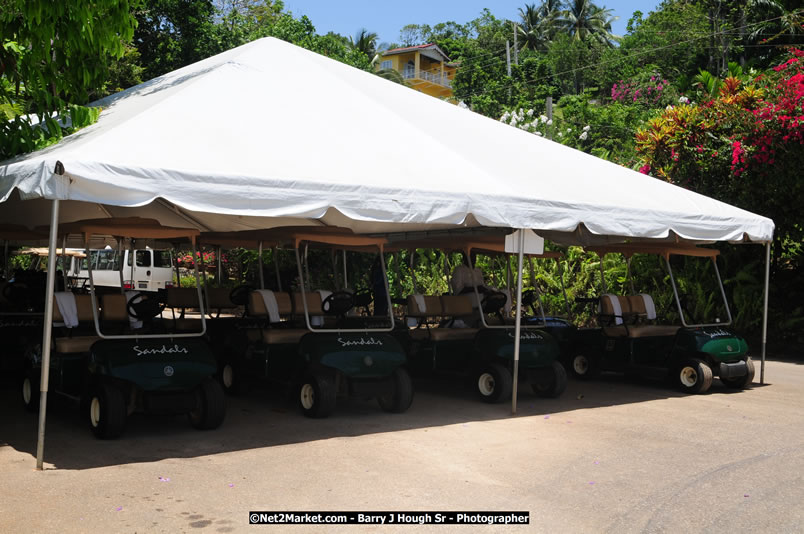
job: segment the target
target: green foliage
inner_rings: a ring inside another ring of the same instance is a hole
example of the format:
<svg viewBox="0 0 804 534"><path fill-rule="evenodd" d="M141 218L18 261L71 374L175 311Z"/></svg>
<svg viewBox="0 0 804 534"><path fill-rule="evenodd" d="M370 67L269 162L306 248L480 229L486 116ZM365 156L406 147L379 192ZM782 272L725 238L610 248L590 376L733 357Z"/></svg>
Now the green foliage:
<svg viewBox="0 0 804 534"><path fill-rule="evenodd" d="M78 0L65 0L57 2L42 0L5 0L0 11L0 86L0 104L3 112L0 116L0 160L41 147L60 138L62 133L57 116L67 112L70 104L82 104L101 90L107 78L110 59L121 57L125 51L125 43L131 39L136 23L131 11L138 6L140 0L99 0L89 3ZM42 119L47 130L33 126L29 115L35 115Z"/></svg>

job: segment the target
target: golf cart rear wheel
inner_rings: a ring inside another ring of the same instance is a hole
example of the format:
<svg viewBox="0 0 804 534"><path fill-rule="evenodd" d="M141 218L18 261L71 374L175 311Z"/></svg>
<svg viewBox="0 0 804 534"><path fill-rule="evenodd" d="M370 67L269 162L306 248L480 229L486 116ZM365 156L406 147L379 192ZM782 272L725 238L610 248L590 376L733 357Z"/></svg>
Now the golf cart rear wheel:
<svg viewBox="0 0 804 534"><path fill-rule="evenodd" d="M511 374L507 368L499 364L490 364L482 370L478 376L477 383L478 392L481 398L484 402L491 403L501 402L510 398L512 391L513 380Z"/></svg>
<svg viewBox="0 0 804 534"><path fill-rule="evenodd" d="M570 369L574 377L582 380L590 378L599 374L599 370L597 362L591 357L585 354L576 354L570 363Z"/></svg>
<svg viewBox="0 0 804 534"><path fill-rule="evenodd" d="M25 409L30 412L38 412L40 401L40 374L31 369L25 372L22 382L22 399Z"/></svg>
<svg viewBox="0 0 804 534"><path fill-rule="evenodd" d="M225 417L226 410L224 393L220 385L214 380L208 377L198 386L195 392L196 398L196 406L188 415L191 425L195 428L201 430L207 430L214 429L221 425Z"/></svg>
<svg viewBox="0 0 804 534"><path fill-rule="evenodd" d="M550 367L544 370L535 382L531 384L533 390L536 395L543 397L550 397L554 398L559 396L565 391L567 384L567 375L563 366L558 361L553 361Z"/></svg>
<svg viewBox="0 0 804 534"><path fill-rule="evenodd" d="M332 414L335 408L337 391L332 377L321 373L308 373L302 382L299 391L299 401L303 414L308 417L315 418L325 418Z"/></svg>
<svg viewBox="0 0 804 534"><path fill-rule="evenodd" d="M689 393L704 393L711 387L713 380L713 376L711 368L703 361L699 359L694 358L685 362L680 368L678 372L678 376L679 384L682 390Z"/></svg>
<svg viewBox="0 0 804 534"><path fill-rule="evenodd" d="M122 389L111 384L101 383L92 388L88 397L88 401L85 405L87 409L90 428L96 437L102 439L115 439L121 435L125 427L127 413L125 399Z"/></svg>
<svg viewBox="0 0 804 534"><path fill-rule="evenodd" d="M377 399L380 406L384 411L395 413L401 413L406 411L411 405L413 398L413 388L410 376L406 370L402 368L396 368L393 373L394 390L388 396L381 396Z"/></svg>
<svg viewBox="0 0 804 534"><path fill-rule="evenodd" d="M746 375L732 378L720 378L723 383L727 388L736 389L744 389L750 386L753 381L755 374L755 368L752 360L749 356L746 361L747 371Z"/></svg>

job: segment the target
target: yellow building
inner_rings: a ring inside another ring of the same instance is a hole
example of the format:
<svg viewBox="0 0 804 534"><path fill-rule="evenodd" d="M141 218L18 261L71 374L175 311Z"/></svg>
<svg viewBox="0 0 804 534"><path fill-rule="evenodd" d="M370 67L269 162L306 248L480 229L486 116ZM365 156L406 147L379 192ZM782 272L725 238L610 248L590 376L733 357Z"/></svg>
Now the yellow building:
<svg viewBox="0 0 804 534"><path fill-rule="evenodd" d="M443 51L434 43L393 49L382 52L378 66L379 70L390 69L399 72L409 85L414 89L432 96L443 98L451 97L453 93L451 86L457 67Z"/></svg>

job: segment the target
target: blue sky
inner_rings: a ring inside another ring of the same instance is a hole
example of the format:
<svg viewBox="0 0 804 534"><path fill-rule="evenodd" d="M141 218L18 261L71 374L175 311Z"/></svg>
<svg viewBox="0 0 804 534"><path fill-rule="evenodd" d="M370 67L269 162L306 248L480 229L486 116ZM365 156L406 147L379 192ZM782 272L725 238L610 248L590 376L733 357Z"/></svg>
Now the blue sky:
<svg viewBox="0 0 804 534"><path fill-rule="evenodd" d="M347 36L356 34L362 27L379 34L379 42L399 42L399 31L406 24L434 24L451 20L463 24L478 17L483 8L488 7L494 16L501 19L518 20L518 9L529 3L539 4L538 0L523 1L499 0L421 0L389 1L347 0L339 2L331 0L284 0L285 7L296 16L308 15L320 35L332 31ZM626 23L636 9L646 14L660 4L659 0L602 0L594 3L613 10L615 16L619 16L613 27L615 34L622 35L625 31Z"/></svg>

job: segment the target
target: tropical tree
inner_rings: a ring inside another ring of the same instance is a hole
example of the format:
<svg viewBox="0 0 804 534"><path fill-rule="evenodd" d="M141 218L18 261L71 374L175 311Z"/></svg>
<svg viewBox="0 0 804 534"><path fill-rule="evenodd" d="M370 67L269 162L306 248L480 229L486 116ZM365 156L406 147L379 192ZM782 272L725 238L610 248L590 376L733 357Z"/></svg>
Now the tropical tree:
<svg viewBox="0 0 804 534"><path fill-rule="evenodd" d="M521 21L516 27L517 34L522 40L521 48L533 50L545 50L554 37L559 28L558 23L561 14L559 0L543 0L542 5L526 4L524 8L519 9Z"/></svg>
<svg viewBox="0 0 804 534"><path fill-rule="evenodd" d="M62 126L58 120L58 114L71 112L74 127L79 127L94 119L97 114L75 106L84 104L102 90L111 62L124 54L126 44L131 38L136 23L131 11L139 5L139 0L99 0L89 3L82 0L3 0L0 9L0 124L0 160L39 148L62 137ZM44 127L33 127L30 115L38 115Z"/></svg>
<svg viewBox="0 0 804 534"><path fill-rule="evenodd" d="M612 10L599 7L588 0L572 0L563 12L561 22L563 26L575 40L585 41L592 40L602 44L611 45L618 40L618 37L612 34L612 23L619 17L612 17Z"/></svg>
<svg viewBox="0 0 804 534"><path fill-rule="evenodd" d="M363 28L358 31L354 38L349 38L351 47L356 50L366 55L369 59L374 60L377 53L377 47L378 35Z"/></svg>

